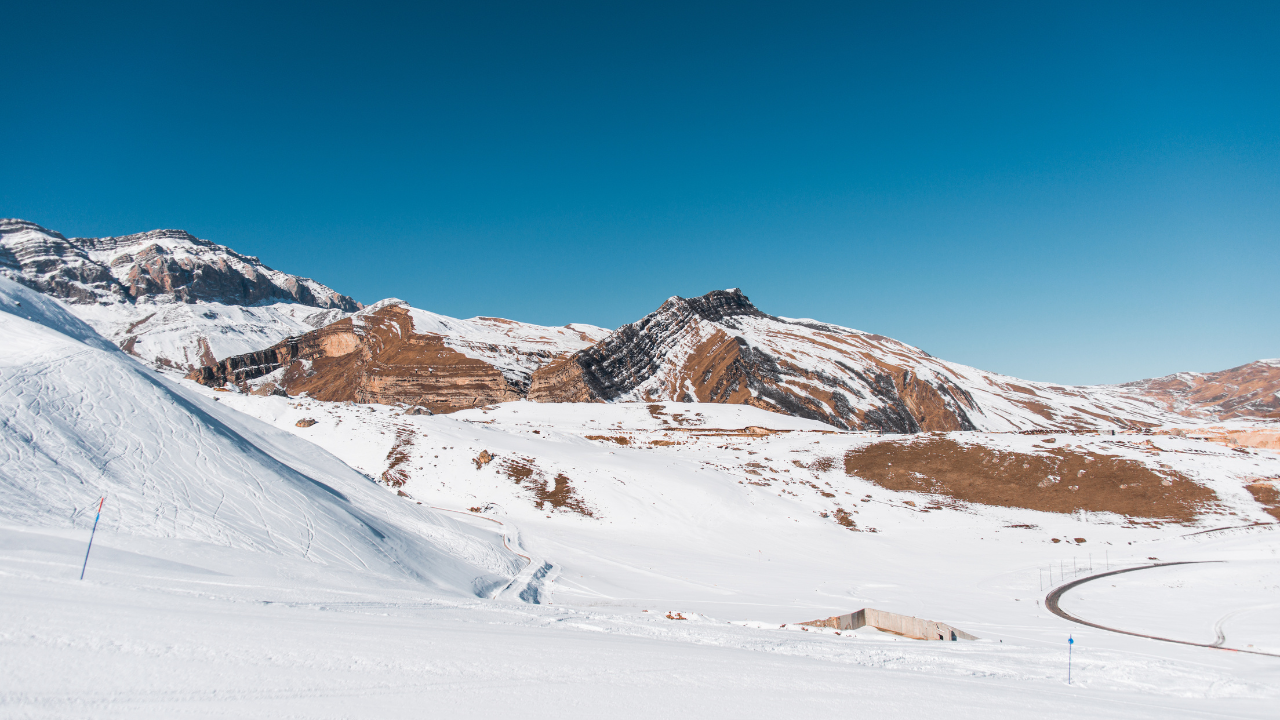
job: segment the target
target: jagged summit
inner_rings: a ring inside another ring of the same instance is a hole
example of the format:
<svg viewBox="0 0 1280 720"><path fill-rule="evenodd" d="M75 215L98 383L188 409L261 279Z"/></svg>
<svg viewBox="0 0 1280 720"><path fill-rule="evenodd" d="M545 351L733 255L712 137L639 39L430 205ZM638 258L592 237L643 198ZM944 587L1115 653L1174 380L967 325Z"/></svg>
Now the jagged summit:
<svg viewBox="0 0 1280 720"><path fill-rule="evenodd" d="M653 317L666 312L673 312L680 308L684 308L703 319L714 322L722 321L726 318L743 315L750 316L766 316L753 305L745 294L737 287L727 290L716 290L695 298L670 297L656 312L647 317Z"/></svg>
<svg viewBox="0 0 1280 720"><path fill-rule="evenodd" d="M129 235L94 238L70 238L23 219L0 219L0 260L15 280L66 301L79 304L135 303L146 300L162 302L217 302L230 305L254 306L277 302L293 302L312 307L355 312L361 305L313 280L284 273L264 265L257 257L243 254L180 230L156 230Z"/></svg>

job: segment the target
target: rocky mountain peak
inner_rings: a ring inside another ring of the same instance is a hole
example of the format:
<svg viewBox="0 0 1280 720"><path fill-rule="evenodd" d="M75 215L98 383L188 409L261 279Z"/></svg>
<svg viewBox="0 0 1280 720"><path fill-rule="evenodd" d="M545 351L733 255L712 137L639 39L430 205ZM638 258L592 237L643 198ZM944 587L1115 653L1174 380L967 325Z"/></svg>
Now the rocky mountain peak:
<svg viewBox="0 0 1280 720"><path fill-rule="evenodd" d="M687 311L707 321L718 322L730 317L739 316L766 316L755 307L739 288L712 291L702 296L687 299L677 296L668 299L655 314Z"/></svg>
<svg viewBox="0 0 1280 720"><path fill-rule="evenodd" d="M75 304L113 304L146 301L191 303L201 301L243 306L253 306L283 302L354 313L360 306L356 301L312 280L273 270L254 256L245 255L182 230L165 229L127 235L95 238L69 238L27 220L0 219L0 263L16 281Z"/></svg>

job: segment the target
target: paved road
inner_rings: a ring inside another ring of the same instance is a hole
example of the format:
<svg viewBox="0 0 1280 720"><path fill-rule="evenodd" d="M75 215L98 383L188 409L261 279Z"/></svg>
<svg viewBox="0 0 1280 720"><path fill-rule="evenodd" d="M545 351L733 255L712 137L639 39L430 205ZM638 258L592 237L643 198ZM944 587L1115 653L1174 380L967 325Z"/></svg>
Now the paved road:
<svg viewBox="0 0 1280 720"><path fill-rule="evenodd" d="M1161 641L1180 644L1276 657L1280 655L1253 650L1221 647L1225 639L1221 633L1220 624L1217 630L1219 639L1214 643L1199 643L1173 639L1133 632L1110 627L1087 621L1070 614L1060 608L1059 601L1064 593L1084 583L1098 579L1119 574L1160 567L1189 564L1199 564L1203 562L1224 562L1222 561L1186 561L1180 562L1158 563L1102 573L1075 580L1056 588L1047 595L1045 601L1046 607L1054 614L1067 620L1080 624L1112 632Z"/></svg>

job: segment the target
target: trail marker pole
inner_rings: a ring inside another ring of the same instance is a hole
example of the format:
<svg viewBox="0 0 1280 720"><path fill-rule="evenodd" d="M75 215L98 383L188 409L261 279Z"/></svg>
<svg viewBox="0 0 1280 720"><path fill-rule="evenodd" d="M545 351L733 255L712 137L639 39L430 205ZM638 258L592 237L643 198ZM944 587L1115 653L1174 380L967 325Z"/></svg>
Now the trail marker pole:
<svg viewBox="0 0 1280 720"><path fill-rule="evenodd" d="M1069 636L1068 642L1069 650L1068 677L1068 685L1072 684L1071 671L1072 650L1074 642L1073 637Z"/></svg>
<svg viewBox="0 0 1280 720"><path fill-rule="evenodd" d="M94 523L83 566L80 580L84 580L85 571L87 568L87 563L92 546L93 539L96 532L96 527L100 518L103 505L105 501L105 495L100 498L100 503Z"/></svg>

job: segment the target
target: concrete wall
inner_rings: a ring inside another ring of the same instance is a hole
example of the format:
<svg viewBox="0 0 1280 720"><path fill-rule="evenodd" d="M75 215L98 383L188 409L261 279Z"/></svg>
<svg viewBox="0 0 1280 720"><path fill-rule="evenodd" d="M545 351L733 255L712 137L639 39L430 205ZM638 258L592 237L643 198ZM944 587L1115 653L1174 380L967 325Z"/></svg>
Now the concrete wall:
<svg viewBox="0 0 1280 720"><path fill-rule="evenodd" d="M920 640L975 640L979 638L943 623L892 613L871 608L865 608L856 612L801 624L810 626L829 627L841 630L852 630L867 626L889 633Z"/></svg>

